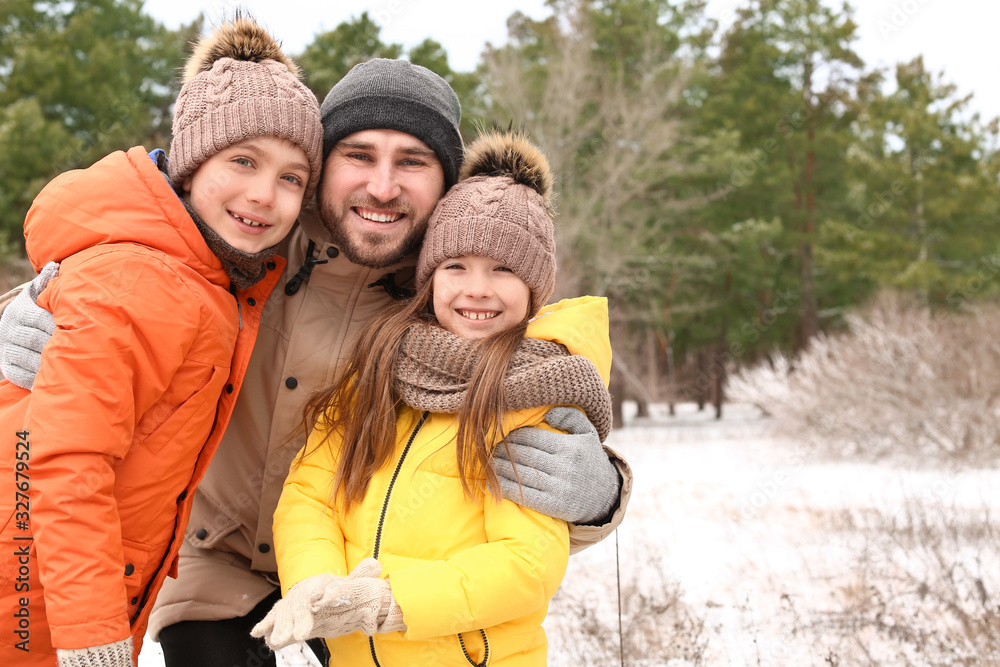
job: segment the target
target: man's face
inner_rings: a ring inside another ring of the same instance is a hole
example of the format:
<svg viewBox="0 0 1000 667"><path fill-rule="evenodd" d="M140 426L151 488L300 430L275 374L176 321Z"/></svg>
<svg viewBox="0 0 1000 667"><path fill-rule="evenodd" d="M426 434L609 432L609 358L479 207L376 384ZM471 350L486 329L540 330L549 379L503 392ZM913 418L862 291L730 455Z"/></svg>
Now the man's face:
<svg viewBox="0 0 1000 667"><path fill-rule="evenodd" d="M340 140L326 159L320 189L320 210L323 221L335 243L351 262L375 268L383 268L396 263L419 248L430 216L444 189L444 171L436 155L425 143L409 134L393 130L376 129L357 132Z"/></svg>

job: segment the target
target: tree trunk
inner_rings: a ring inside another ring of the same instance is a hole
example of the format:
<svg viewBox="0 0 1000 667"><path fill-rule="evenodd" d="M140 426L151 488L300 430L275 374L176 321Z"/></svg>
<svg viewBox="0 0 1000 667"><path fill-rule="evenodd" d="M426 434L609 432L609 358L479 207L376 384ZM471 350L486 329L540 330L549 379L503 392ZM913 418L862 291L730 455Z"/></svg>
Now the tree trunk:
<svg viewBox="0 0 1000 667"><path fill-rule="evenodd" d="M816 163L815 140L815 130L812 111L812 79L813 69L811 61L807 60L805 65L804 84L804 95L807 112L806 129L807 148L802 181L805 208L800 247L800 255L802 310L801 315L800 342L803 349L808 346L809 342L818 332L818 305L814 280L813 242L816 228L816 206L814 180Z"/></svg>
<svg viewBox="0 0 1000 667"><path fill-rule="evenodd" d="M727 344L725 328L723 328L720 345L715 354L715 358L713 366L713 393L715 412L715 419L720 420L723 415L724 389L727 375L726 362L726 356Z"/></svg>
<svg viewBox="0 0 1000 667"><path fill-rule="evenodd" d="M645 337L645 351L647 370L647 387L650 395L656 402L662 399L659 385L660 369L660 364L659 347L657 341L656 333L652 325L646 328Z"/></svg>
<svg viewBox="0 0 1000 667"><path fill-rule="evenodd" d="M641 355L645 357L646 375L645 383L648 396L653 400L659 400L658 383L658 359L655 333L651 327L646 327L642 343L644 348ZM646 397L639 395L637 399L637 417L650 417L651 411L650 401Z"/></svg>
<svg viewBox="0 0 1000 667"><path fill-rule="evenodd" d="M912 213L919 251L918 260L922 265L926 263L928 258L928 238L924 207L924 194L923 173L917 166L915 153L910 152L910 173L915 185L915 200ZM922 266L921 271L922 278L920 288L924 303L930 304L930 286Z"/></svg>
<svg viewBox="0 0 1000 667"><path fill-rule="evenodd" d="M612 399L613 419L613 428L620 428L624 426L623 411L622 407L624 395L624 388L625 383L621 373L613 361L611 371L609 387Z"/></svg>
<svg viewBox="0 0 1000 667"><path fill-rule="evenodd" d="M674 357L672 345L673 339L672 331L668 331L664 348L664 352L666 359L667 399L670 416L675 416L675 401L676 394L675 371Z"/></svg>
<svg viewBox="0 0 1000 667"><path fill-rule="evenodd" d="M707 400L707 396L711 389L711 381L709 366L709 356L706 348L700 348L697 353L697 379L695 387L697 406L699 412L704 410Z"/></svg>
<svg viewBox="0 0 1000 667"><path fill-rule="evenodd" d="M674 358L672 344L674 339L671 318L671 306L674 298L676 283L676 269L672 269L669 286L667 291L668 297L667 304L663 309L663 330L656 330L662 354L665 360L666 390L666 399L668 404L670 416L675 416L675 404L677 393L675 377Z"/></svg>
<svg viewBox="0 0 1000 667"><path fill-rule="evenodd" d="M649 402L643 398L636 396L637 411L636 416L638 418L648 418L650 414Z"/></svg>
<svg viewBox="0 0 1000 667"><path fill-rule="evenodd" d="M727 335L728 321L724 310L721 321L718 347L715 351L712 368L713 372L713 393L715 412L715 417L718 421L722 418L724 397L724 389L726 377L727 352L728 348ZM733 277L731 272L727 272L724 289L726 300L729 300L732 289Z"/></svg>

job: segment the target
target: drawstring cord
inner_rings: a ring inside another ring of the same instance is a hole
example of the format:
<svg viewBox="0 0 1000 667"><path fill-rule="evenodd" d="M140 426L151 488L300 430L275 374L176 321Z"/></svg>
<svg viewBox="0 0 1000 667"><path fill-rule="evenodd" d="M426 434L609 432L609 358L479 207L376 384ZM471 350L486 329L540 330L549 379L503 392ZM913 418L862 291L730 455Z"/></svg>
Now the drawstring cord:
<svg viewBox="0 0 1000 667"><path fill-rule="evenodd" d="M396 284L395 279L395 273L389 273L378 280L367 285L368 288L382 287L393 300L398 301L411 298L417 294L415 290L402 287Z"/></svg>
<svg viewBox="0 0 1000 667"><path fill-rule="evenodd" d="M305 257L296 275L289 279L285 286L285 294L292 297L310 277L313 270L316 265L328 263L327 259L317 259L313 257L316 246L315 241L309 240ZM367 285L368 288L382 287L392 299L396 301L412 298L416 294L415 290L410 289L397 285L395 281L395 273L389 273L374 282Z"/></svg>
<svg viewBox="0 0 1000 667"><path fill-rule="evenodd" d="M620 571L619 552L618 530L616 528L615 533L616 576L617 584L618 606L618 618L620 646L620 661L621 667L625 666L624 657L624 642L622 618L622 608L621 585Z"/></svg>
<svg viewBox="0 0 1000 667"><path fill-rule="evenodd" d="M289 296L294 295L299 289L304 282L308 280L314 267L319 264L324 264L329 261L325 259L317 259L312 256L316 246L315 241L309 240L305 258L296 275L289 279L285 286L285 293Z"/></svg>

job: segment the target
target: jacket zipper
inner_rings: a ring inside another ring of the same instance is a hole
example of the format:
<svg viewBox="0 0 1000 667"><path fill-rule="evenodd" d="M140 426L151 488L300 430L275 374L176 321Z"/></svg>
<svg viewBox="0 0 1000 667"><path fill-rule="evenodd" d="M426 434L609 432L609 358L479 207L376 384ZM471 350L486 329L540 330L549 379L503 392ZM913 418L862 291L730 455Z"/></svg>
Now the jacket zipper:
<svg viewBox="0 0 1000 667"><path fill-rule="evenodd" d="M390 498L396 481L401 470L402 465L417 434L425 422L430 413L429 411L425 411L411 433L407 443L402 452L387 489L377 526L373 550L373 558L377 559L380 551L380 544L382 532ZM381 667L376 655L374 641L374 637L369 637L369 646L371 655L373 662L377 667Z"/></svg>
<svg viewBox="0 0 1000 667"><path fill-rule="evenodd" d="M160 563L152 573L141 595L135 611L129 620L130 628L134 626L144 609L149 599L150 592L153 585L162 569L166 566L168 557L170 557L172 547L177 536L177 533L179 512L175 517L175 522L171 537Z"/></svg>
<svg viewBox="0 0 1000 667"><path fill-rule="evenodd" d="M235 285L230 284L229 292L233 295L237 305L238 323L238 328L241 332L243 328L242 315L242 310L240 301L237 289Z"/></svg>
<svg viewBox="0 0 1000 667"><path fill-rule="evenodd" d="M460 632L458 635L458 639L464 656L472 667L484 667L488 664L490 648L485 630L481 629L479 631L482 637L484 644L484 657L482 662L476 663L469 654L462 636Z"/></svg>

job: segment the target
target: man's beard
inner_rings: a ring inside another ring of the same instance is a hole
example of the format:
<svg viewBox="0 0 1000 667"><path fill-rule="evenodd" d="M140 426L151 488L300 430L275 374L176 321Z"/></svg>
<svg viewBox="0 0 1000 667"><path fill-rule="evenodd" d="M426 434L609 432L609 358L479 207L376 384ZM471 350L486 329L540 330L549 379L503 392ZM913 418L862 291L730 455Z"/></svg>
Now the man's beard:
<svg viewBox="0 0 1000 667"><path fill-rule="evenodd" d="M323 223L331 235L333 244L337 246L347 259L353 263L376 269L386 268L399 262L420 248L427 225L427 217L420 219L415 218L412 207L394 200L387 202L381 202L373 198L352 198L345 203L342 209L338 210L320 198L320 212ZM405 215L411 220L404 237L397 239L376 232L357 231L353 239L349 233L345 221L351 209L355 207L394 211Z"/></svg>

